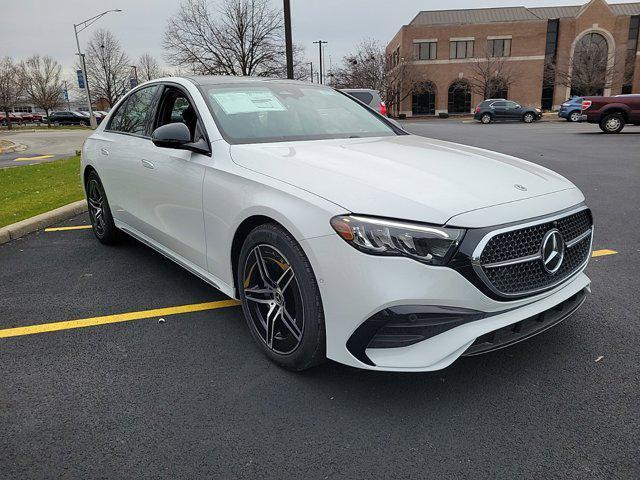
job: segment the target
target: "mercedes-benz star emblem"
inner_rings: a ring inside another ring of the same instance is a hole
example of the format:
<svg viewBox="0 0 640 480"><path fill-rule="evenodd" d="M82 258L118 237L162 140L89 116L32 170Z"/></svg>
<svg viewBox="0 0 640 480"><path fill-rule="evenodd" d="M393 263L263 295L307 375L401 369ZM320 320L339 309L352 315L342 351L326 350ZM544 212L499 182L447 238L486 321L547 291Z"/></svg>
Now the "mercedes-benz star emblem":
<svg viewBox="0 0 640 480"><path fill-rule="evenodd" d="M565 243L561 233L556 229L552 229L545 234L542 241L541 252L541 257L544 269L550 274L555 274L560 268L563 262L565 247Z"/></svg>

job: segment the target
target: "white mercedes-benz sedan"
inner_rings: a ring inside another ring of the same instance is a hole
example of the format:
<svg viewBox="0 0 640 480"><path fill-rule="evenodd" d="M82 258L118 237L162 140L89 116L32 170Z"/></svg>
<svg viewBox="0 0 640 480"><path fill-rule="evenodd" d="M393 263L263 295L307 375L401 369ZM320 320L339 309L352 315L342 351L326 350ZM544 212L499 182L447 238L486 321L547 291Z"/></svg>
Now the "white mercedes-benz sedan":
<svg viewBox="0 0 640 480"><path fill-rule="evenodd" d="M582 193L571 182L546 168L503 154L408 134L399 125L345 94L328 87L295 81L228 77L168 78L143 84L128 93L87 140L82 151L82 177L95 236L106 245L116 241L123 231L152 247L224 293L240 300L249 330L262 351L277 364L298 371L329 358L355 367L378 370L427 371L445 368L462 355L473 355L505 347L548 329L573 313L584 301L591 282L583 272L591 254L593 220Z"/></svg>

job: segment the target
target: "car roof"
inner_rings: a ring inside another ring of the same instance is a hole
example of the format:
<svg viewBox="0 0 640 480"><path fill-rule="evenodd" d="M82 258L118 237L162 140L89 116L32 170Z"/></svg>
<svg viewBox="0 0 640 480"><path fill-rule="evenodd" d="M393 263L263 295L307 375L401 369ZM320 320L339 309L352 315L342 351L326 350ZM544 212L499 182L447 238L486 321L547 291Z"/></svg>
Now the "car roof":
<svg viewBox="0 0 640 480"><path fill-rule="evenodd" d="M199 86L214 85L244 84L275 83L282 84L287 83L291 83L303 85L309 85L309 82L287 79L282 79L265 77L245 76L215 76L195 76L173 77L171 78L184 78ZM320 86L317 83L313 85Z"/></svg>

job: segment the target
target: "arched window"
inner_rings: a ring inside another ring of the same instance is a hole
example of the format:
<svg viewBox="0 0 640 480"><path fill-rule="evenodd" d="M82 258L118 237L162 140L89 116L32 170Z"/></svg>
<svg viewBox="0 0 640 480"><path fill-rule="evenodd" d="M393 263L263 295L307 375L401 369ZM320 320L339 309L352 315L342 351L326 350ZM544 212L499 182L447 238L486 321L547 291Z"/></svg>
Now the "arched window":
<svg viewBox="0 0 640 480"><path fill-rule="evenodd" d="M571 96L603 95L604 93L607 75L607 70L609 62L609 50L607 41L605 37L599 33L592 32L584 35L579 39L575 46L573 56L571 60L572 64L571 75Z"/></svg>
<svg viewBox="0 0 640 480"><path fill-rule="evenodd" d="M428 81L417 84L414 88L412 95L412 115L431 115L435 114L436 96L436 88L432 81Z"/></svg>
<svg viewBox="0 0 640 480"><path fill-rule="evenodd" d="M448 111L450 114L465 113L470 113L471 109L471 89L468 81L464 79L458 79L451 83L448 90Z"/></svg>

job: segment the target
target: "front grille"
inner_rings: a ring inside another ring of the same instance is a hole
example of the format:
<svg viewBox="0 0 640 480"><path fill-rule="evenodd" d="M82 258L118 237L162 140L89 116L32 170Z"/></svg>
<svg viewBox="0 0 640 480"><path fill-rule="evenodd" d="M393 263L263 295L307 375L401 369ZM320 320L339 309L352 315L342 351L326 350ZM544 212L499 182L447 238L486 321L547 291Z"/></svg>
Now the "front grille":
<svg viewBox="0 0 640 480"><path fill-rule="evenodd" d="M585 209L576 213L519 229L517 228L492 236L484 247L476 264L476 271L489 288L499 295L508 296L526 295L553 287L577 272L587 261L590 253L592 230L592 218L589 210ZM565 243L564 257L559 269L553 273L549 273L544 267L542 257L542 245L545 235L553 229L558 229Z"/></svg>

